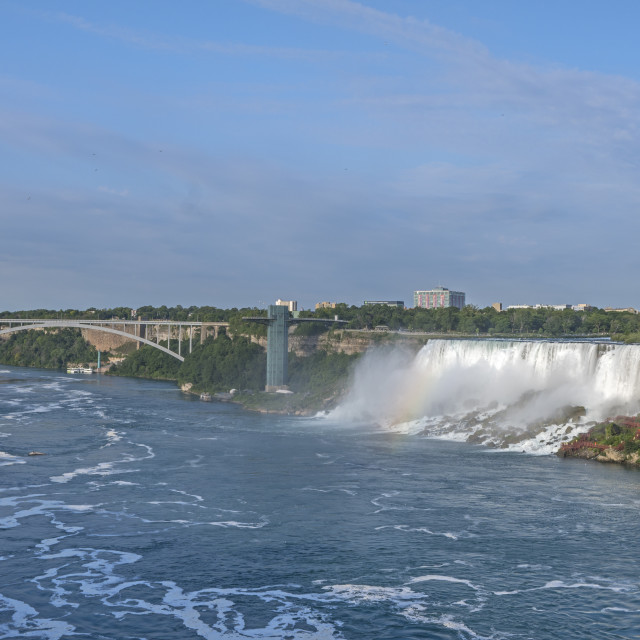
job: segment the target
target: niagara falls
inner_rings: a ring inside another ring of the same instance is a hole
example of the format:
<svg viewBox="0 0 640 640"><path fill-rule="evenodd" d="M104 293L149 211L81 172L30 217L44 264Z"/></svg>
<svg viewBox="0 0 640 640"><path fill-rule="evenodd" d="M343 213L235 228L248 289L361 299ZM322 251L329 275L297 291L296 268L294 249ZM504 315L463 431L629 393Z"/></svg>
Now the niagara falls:
<svg viewBox="0 0 640 640"><path fill-rule="evenodd" d="M367 353L355 371L353 385L342 405L333 414L344 419L373 421L382 427L435 437L480 442L490 446L542 454L554 453L565 442L597 422L618 414L635 415L640 409L640 346L616 344L606 341L431 340L416 354L396 349L383 349Z"/></svg>

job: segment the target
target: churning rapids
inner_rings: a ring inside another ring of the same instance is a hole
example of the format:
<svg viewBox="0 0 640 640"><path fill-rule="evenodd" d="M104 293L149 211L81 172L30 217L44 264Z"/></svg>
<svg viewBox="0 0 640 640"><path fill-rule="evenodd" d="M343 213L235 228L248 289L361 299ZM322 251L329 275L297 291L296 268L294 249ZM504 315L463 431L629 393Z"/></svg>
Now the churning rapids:
<svg viewBox="0 0 640 640"><path fill-rule="evenodd" d="M304 418L248 413L233 405L200 402L169 383L0 367L0 638L119 640L262 639L311 640L548 640L637 639L640 626L640 583L637 556L640 498L640 474L630 469L454 441L471 436L498 444L514 439L520 449L544 451L548 441L610 412L633 412L637 395L637 349L619 346L434 341L413 360L394 354L371 354L361 361L349 399L331 416Z"/></svg>
<svg viewBox="0 0 640 640"><path fill-rule="evenodd" d="M356 372L354 385L346 401L334 414L335 418L374 421L390 429L456 440L464 440L531 453L546 454L555 452L563 441L571 439L597 421L620 414L634 415L640 411L640 346L587 342L516 341L496 340L431 340L415 358L399 351L369 353Z"/></svg>

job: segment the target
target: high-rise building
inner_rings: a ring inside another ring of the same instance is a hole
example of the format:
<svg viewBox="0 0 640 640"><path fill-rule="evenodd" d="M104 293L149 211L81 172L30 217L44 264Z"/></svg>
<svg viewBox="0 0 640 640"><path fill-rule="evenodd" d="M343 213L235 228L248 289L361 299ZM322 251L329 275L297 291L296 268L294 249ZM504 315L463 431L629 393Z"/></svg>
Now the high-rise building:
<svg viewBox="0 0 640 640"><path fill-rule="evenodd" d="M462 309L465 305L465 292L451 291L444 287L437 287L431 290L414 291L414 307L427 308L427 309L436 308L455 307Z"/></svg>

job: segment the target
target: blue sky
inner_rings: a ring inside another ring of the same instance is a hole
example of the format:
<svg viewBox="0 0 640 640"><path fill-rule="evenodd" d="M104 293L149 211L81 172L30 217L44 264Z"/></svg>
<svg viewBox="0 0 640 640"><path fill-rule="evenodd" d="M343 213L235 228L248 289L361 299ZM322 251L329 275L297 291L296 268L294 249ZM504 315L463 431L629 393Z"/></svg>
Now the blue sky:
<svg viewBox="0 0 640 640"><path fill-rule="evenodd" d="M466 292L468 304L588 303L600 306L640 306L636 276L640 262L637 245L640 223L640 48L636 45L640 4L631 0L518 2L503 0L218 0L109 2L4 0L0 14L0 309L166 305L263 306L278 298L297 299L303 308L325 299L360 305L364 299L401 299L412 305L412 291L441 285Z"/></svg>

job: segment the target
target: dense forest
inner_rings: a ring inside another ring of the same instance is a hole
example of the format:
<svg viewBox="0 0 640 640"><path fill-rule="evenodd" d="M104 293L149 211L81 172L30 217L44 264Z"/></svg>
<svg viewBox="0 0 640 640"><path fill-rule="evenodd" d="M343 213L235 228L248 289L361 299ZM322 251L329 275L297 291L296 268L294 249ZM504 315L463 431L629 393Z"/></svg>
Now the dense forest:
<svg viewBox="0 0 640 640"><path fill-rule="evenodd" d="M82 338L79 330L73 329L62 329L59 330L23 331L11 334L7 340L0 340L0 363L8 365L60 369L66 368L68 363L85 364L97 361L97 350Z"/></svg>
<svg viewBox="0 0 640 640"><path fill-rule="evenodd" d="M223 333L216 339L210 338L201 345L196 346L191 354L187 355L178 373L177 379L180 384L191 383L199 391L227 391L232 388L259 390L264 389L266 377L266 351L260 346L251 342L247 337L238 336L231 339Z"/></svg>
<svg viewBox="0 0 640 640"><path fill-rule="evenodd" d="M266 350L243 336L230 338L223 333L216 339L210 337L201 345L195 346L191 354L186 355L183 363L152 347L146 346L128 356L123 362L113 366L110 373L116 375L176 380L181 386L190 383L196 391L218 392L236 389L246 392L263 391L266 381ZM350 356L343 353L329 354L321 349L306 358L289 353L289 388L308 397L326 397L338 393L341 382L358 356ZM187 344L182 347L187 351Z"/></svg>
<svg viewBox="0 0 640 640"><path fill-rule="evenodd" d="M202 344L195 345L192 353L188 353L188 341L183 342L182 349L186 354L184 363L153 347L145 345L111 368L109 373L115 375L176 380L180 384L191 383L197 390L210 392L227 391L231 388L263 389L265 384L266 352L261 346L252 343L246 336L238 336L232 339L223 333L216 339L210 337ZM166 347L166 341L159 344Z"/></svg>
<svg viewBox="0 0 640 640"><path fill-rule="evenodd" d="M154 379L175 380L182 363L175 358L151 346L143 345L140 349L135 351L130 354L121 362L113 364L109 372L111 374L132 377L140 377ZM159 343L166 348L166 341Z"/></svg>

